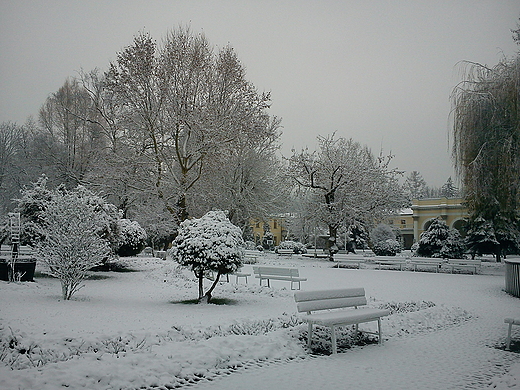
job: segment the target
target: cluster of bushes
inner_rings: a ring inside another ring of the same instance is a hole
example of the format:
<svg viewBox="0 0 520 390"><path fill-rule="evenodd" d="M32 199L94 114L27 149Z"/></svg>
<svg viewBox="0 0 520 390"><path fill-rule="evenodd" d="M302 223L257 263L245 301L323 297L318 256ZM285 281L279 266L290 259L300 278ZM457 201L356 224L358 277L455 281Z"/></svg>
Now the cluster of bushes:
<svg viewBox="0 0 520 390"><path fill-rule="evenodd" d="M47 178L43 176L30 187L23 190L15 211L20 213L22 227L21 242L34 248L34 257L47 266L42 271L61 280L63 299L67 300L83 286L82 281L88 277L88 272L95 267L100 266L120 255L135 255L144 248L146 241L146 233L137 223L122 218L118 209L101 197L82 186L70 190L62 186L52 189L46 188Z"/></svg>
<svg viewBox="0 0 520 390"><path fill-rule="evenodd" d="M291 250L296 254L300 254L307 253L307 250L304 244L294 241L288 240L280 243L280 245L275 249L276 253L278 249Z"/></svg>
<svg viewBox="0 0 520 390"><path fill-rule="evenodd" d="M416 256L439 258L463 258L466 251L466 246L464 241L456 229L450 229L442 219L435 219L428 228L421 236L420 240L412 246L412 254ZM401 251L402 248L397 235L388 225L380 224L371 233L371 247L374 253L379 256L394 256Z"/></svg>
<svg viewBox="0 0 520 390"><path fill-rule="evenodd" d="M372 245L371 247L374 253L378 256L395 256L396 254L401 252L401 246L400 242L396 238L396 233L392 230L390 226L384 224L380 224L374 228L370 235Z"/></svg>

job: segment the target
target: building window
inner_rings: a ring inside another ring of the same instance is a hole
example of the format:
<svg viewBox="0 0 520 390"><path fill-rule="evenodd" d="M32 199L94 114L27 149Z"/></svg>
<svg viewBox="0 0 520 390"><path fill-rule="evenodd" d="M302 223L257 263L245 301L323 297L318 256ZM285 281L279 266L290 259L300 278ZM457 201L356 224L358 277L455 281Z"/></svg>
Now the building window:
<svg viewBox="0 0 520 390"><path fill-rule="evenodd" d="M406 225L406 220L401 220L401 224L403 225Z"/></svg>
<svg viewBox="0 0 520 390"><path fill-rule="evenodd" d="M273 222L273 229L277 229L277 222L275 219Z"/></svg>

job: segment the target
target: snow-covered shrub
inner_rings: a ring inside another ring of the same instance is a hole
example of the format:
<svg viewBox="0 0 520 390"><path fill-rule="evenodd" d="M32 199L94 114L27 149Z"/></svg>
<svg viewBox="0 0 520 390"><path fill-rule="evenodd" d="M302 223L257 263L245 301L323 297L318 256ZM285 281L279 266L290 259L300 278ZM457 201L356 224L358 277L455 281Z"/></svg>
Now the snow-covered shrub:
<svg viewBox="0 0 520 390"><path fill-rule="evenodd" d="M378 256L394 256L401 251L401 247L400 243L396 239L396 235L390 226L383 224L378 224L372 231L370 235L371 239L372 247L373 252Z"/></svg>
<svg viewBox="0 0 520 390"><path fill-rule="evenodd" d="M261 245L259 245L255 248L259 251L262 252L264 249L265 248Z"/></svg>
<svg viewBox="0 0 520 390"><path fill-rule="evenodd" d="M268 231L264 233L264 236L262 241L262 245L265 250L273 250L274 248L274 236L272 232Z"/></svg>
<svg viewBox="0 0 520 390"><path fill-rule="evenodd" d="M103 214L91 203L86 202L77 192L60 191L54 194L52 198L46 205L41 215L42 224L38 226L40 239L35 247L35 257L47 266L43 272L60 279L62 288L62 295L64 300L69 300L82 286L82 281L88 277L88 271L97 265L101 265L110 252L109 243L100 234L105 227L106 221Z"/></svg>
<svg viewBox="0 0 520 390"><path fill-rule="evenodd" d="M411 255L414 256L419 256L417 252L419 247L419 243L418 242L414 242L416 243L413 243L410 249L411 251Z"/></svg>
<svg viewBox="0 0 520 390"><path fill-rule="evenodd" d="M252 241L245 241L244 244L244 248L247 250L255 250L256 248L256 244Z"/></svg>
<svg viewBox="0 0 520 390"><path fill-rule="evenodd" d="M386 240L377 242L373 244L372 249L375 255L380 256L394 256L401 251L401 246L399 242L394 239L388 239Z"/></svg>
<svg viewBox="0 0 520 390"><path fill-rule="evenodd" d="M389 225L385 224L379 224L371 231L370 236L371 241L373 244L381 241L385 241L389 239L394 239L395 241L396 236L392 229Z"/></svg>
<svg viewBox="0 0 520 390"><path fill-rule="evenodd" d="M422 234L418 243L417 254L419 256L441 258L462 258L464 251L464 245L459 233L455 230L449 228L443 220L437 218L432 222L427 231Z"/></svg>
<svg viewBox="0 0 520 390"><path fill-rule="evenodd" d="M147 236L145 230L141 227L137 221L132 221L128 219L120 219L118 222L119 227L120 239L120 245L118 249L118 256L134 256L141 252L146 245Z"/></svg>
<svg viewBox="0 0 520 390"><path fill-rule="evenodd" d="M223 211L210 211L199 219L193 219L182 222L179 228L178 234L174 241L174 246L170 252L173 259L183 266L190 268L198 279L199 289L199 302L211 300L211 295L219 280L221 275L233 273L241 266L244 255L242 234L241 229L232 224ZM208 291L204 294L203 280L205 275L211 272L216 273L213 284Z"/></svg>
<svg viewBox="0 0 520 390"><path fill-rule="evenodd" d="M304 244L297 242L289 240L285 241L282 241L278 247L278 249L291 250L296 254L307 253L307 250Z"/></svg>

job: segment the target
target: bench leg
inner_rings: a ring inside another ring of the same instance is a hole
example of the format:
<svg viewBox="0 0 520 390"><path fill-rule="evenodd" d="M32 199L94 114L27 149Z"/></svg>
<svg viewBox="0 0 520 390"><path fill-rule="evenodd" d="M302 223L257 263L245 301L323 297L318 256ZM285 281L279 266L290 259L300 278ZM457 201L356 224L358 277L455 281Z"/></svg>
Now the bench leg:
<svg viewBox="0 0 520 390"><path fill-rule="evenodd" d="M336 338L335 327L333 326L331 326L331 330L332 348L332 353L335 354L337 353L337 343Z"/></svg>
<svg viewBox="0 0 520 390"><path fill-rule="evenodd" d="M312 337L313 327L312 323L309 323L308 326L308 343L307 343L309 350L311 347L311 343Z"/></svg>
<svg viewBox="0 0 520 390"><path fill-rule="evenodd" d="M380 317L379 319L378 317L378 326L379 340L379 344L382 344L383 339L382 338L381 321Z"/></svg>
<svg viewBox="0 0 520 390"><path fill-rule="evenodd" d="M506 340L506 350L510 350L511 336L512 331L512 327L513 323L511 322L510 321L508 328L508 332Z"/></svg>

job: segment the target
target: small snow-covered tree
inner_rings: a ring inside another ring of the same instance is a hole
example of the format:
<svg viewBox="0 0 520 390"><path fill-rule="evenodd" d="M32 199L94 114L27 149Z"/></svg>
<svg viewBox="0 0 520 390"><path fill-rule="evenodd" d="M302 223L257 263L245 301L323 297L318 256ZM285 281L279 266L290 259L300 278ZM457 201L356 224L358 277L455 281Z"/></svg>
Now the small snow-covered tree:
<svg viewBox="0 0 520 390"><path fill-rule="evenodd" d="M118 256L134 256L141 252L145 247L147 238L146 231L141 227L137 221L132 221L128 219L121 219L118 221L120 236L120 245L118 251Z"/></svg>
<svg viewBox="0 0 520 390"><path fill-rule="evenodd" d="M494 254L496 249L500 245L496 238L493 225L491 221L487 221L482 217L481 216L469 221L465 241L467 247L473 259L475 255L490 254Z"/></svg>
<svg viewBox="0 0 520 390"><path fill-rule="evenodd" d="M39 227L41 239L35 249L35 257L48 267L44 272L61 280L63 300L68 300L83 286L82 281L88 277L88 271L92 268L103 263L104 259L109 255L110 249L108 241L102 238L100 234L106 225L103 217L93 205L86 202L74 192L57 192L47 204L41 215L43 223Z"/></svg>
<svg viewBox="0 0 520 390"><path fill-rule="evenodd" d="M198 302L210 302L213 291L222 275L233 273L241 266L244 254L242 234L241 229L231 223L223 211L211 211L198 219L189 219L181 223L171 252L172 256L179 264L192 270L198 280ZM217 273L209 290L204 292L203 278L210 272Z"/></svg>
<svg viewBox="0 0 520 390"><path fill-rule="evenodd" d="M31 187L24 188L21 192L21 198L17 200L18 204L15 211L20 212L22 228L22 242L29 245L34 246L43 238L41 234L45 225L42 217L48 206L54 199L66 195L75 196L78 200L92 208L98 215L98 222L100 227L97 231L97 234L108 242L111 250L109 256L106 256L105 261L115 256L119 245L119 232L118 225L119 213L117 209L113 204L107 203L104 198L95 194L91 191L83 186L78 186L72 190L66 190L63 184L54 189L47 188L47 177L43 174L35 183L31 183Z"/></svg>
<svg viewBox="0 0 520 390"><path fill-rule="evenodd" d="M422 234L418 243L417 252L417 256L450 258L462 258L465 248L459 233L454 229L450 229L443 220L437 218L432 222L427 231Z"/></svg>

